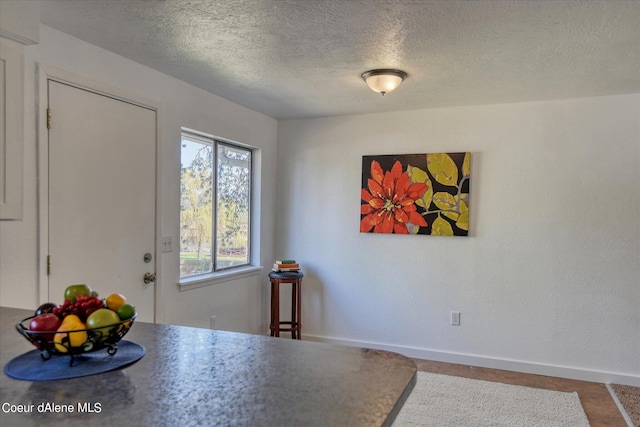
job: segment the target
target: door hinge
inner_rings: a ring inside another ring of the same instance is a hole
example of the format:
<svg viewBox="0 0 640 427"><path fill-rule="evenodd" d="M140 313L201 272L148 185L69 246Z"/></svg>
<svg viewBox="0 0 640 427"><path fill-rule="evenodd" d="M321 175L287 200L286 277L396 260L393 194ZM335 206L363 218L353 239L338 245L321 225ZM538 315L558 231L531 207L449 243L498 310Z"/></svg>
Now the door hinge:
<svg viewBox="0 0 640 427"><path fill-rule="evenodd" d="M51 109L49 108L47 108L47 129L51 129L52 127L52 116Z"/></svg>
<svg viewBox="0 0 640 427"><path fill-rule="evenodd" d="M48 277L51 273L51 256L49 255L47 255L47 262L46 269L47 275Z"/></svg>

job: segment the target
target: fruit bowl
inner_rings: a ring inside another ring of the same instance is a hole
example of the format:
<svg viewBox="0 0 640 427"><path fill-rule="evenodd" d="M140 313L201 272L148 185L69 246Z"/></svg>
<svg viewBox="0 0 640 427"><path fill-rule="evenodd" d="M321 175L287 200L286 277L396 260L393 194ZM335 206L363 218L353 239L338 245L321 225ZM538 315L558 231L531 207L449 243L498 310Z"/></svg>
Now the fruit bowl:
<svg viewBox="0 0 640 427"><path fill-rule="evenodd" d="M30 321L37 316L32 316L24 319L16 324L16 330L41 351L41 356L44 360L48 360L52 355L71 355L70 365L74 365L74 356L95 351L101 350L106 348L109 355L114 355L118 348L117 344L127 333L132 326L137 315L137 313L130 318L105 327L90 329L82 329L65 331L61 332L55 331L31 331L28 326ZM71 346L80 337L86 337L80 345Z"/></svg>

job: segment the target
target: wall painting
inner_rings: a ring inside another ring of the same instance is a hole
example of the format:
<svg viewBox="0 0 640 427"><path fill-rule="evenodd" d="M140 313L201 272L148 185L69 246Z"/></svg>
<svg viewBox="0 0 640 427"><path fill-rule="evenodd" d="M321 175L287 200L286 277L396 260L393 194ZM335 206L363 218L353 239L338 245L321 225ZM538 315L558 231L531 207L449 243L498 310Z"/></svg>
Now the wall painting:
<svg viewBox="0 0 640 427"><path fill-rule="evenodd" d="M362 165L361 207L360 233L422 234L446 236L467 236L469 231L470 175L471 152L460 152L458 153L440 153L363 156Z"/></svg>

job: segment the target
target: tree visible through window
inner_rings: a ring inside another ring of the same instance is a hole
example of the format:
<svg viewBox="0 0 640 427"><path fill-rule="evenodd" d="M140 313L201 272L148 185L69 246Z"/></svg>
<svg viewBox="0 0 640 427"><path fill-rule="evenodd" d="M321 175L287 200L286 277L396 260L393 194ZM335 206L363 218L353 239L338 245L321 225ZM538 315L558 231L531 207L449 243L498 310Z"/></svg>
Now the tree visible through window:
<svg viewBox="0 0 640 427"><path fill-rule="evenodd" d="M251 157L252 153L250 149L202 135L184 131L181 140L180 263L180 278L210 273L221 270L250 264L250 249Z"/></svg>

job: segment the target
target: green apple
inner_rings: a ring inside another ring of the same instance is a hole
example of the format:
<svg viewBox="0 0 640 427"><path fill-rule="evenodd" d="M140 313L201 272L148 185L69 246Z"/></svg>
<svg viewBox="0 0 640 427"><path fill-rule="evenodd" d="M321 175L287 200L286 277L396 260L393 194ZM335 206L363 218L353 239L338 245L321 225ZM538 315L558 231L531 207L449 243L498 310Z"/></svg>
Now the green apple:
<svg viewBox="0 0 640 427"><path fill-rule="evenodd" d="M87 329L93 330L98 337L100 341L106 339L112 327L121 321L117 313L109 309L104 308L95 311L88 317L86 323Z"/></svg>
<svg viewBox="0 0 640 427"><path fill-rule="evenodd" d="M76 285L71 285L67 287L64 294L64 298L72 303L74 303L77 296L86 296L91 295L92 289L88 285L84 284L74 284Z"/></svg>

